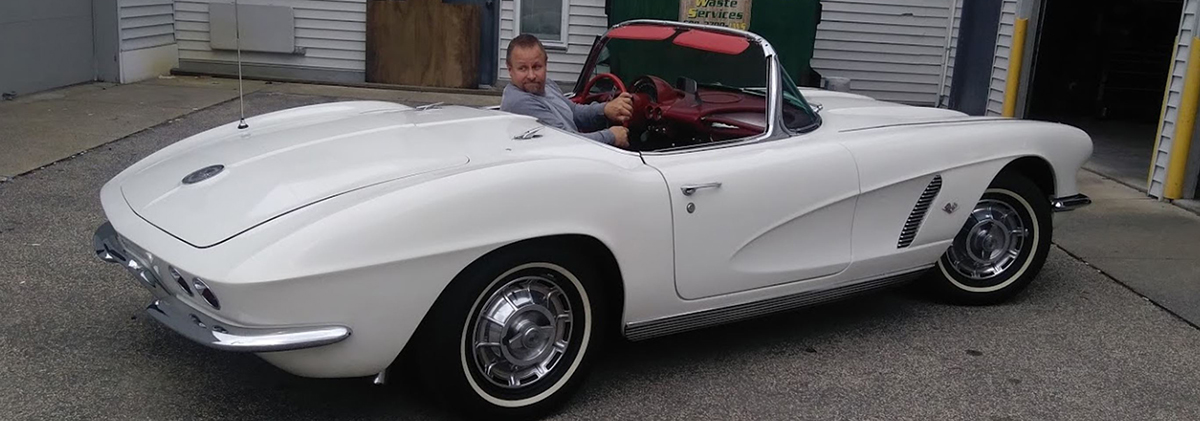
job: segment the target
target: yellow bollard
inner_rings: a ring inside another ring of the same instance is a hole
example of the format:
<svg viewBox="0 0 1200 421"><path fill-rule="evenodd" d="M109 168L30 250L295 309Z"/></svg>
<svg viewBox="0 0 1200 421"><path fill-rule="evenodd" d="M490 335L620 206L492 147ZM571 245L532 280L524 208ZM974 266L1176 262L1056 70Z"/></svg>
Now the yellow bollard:
<svg viewBox="0 0 1200 421"><path fill-rule="evenodd" d="M1196 119L1197 106L1200 101L1200 38L1193 37L1190 44L1187 70L1184 82L1183 93L1175 128L1163 196L1168 199L1178 199L1182 197L1186 167L1192 136Z"/></svg>
<svg viewBox="0 0 1200 421"><path fill-rule="evenodd" d="M1002 116L1007 117L1014 117L1021 73L1021 69L1023 60L1023 52L1028 22L1028 18L1018 18L1015 22L1012 45L1010 50L1006 89Z"/></svg>

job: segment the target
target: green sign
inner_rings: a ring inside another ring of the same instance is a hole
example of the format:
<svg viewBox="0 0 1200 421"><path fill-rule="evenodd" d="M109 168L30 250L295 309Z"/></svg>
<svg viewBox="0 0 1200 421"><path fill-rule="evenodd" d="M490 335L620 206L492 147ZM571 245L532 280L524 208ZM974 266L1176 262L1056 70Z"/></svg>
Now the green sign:
<svg viewBox="0 0 1200 421"><path fill-rule="evenodd" d="M680 0L680 22L686 22L726 27L743 30L748 30L750 23L751 0Z"/></svg>

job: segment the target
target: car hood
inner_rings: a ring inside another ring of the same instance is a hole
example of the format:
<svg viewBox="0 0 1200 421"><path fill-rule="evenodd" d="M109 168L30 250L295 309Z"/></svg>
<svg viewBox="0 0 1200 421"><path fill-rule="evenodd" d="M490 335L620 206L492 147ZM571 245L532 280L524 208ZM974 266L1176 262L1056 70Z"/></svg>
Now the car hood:
<svg viewBox="0 0 1200 421"><path fill-rule="evenodd" d="M496 139L506 138L495 120L514 119L512 115L464 106L419 110L393 103L370 101L352 101L296 108L246 120L250 127L240 130L232 125L216 128L184 140L136 168L120 184L122 194L132 210L149 223L196 247L212 246L263 223L297 209L349 191L415 175L465 165L471 161L467 138L477 143L483 132ZM185 177L219 164L221 171L209 170L210 178L185 183Z"/></svg>
<svg viewBox="0 0 1200 421"><path fill-rule="evenodd" d="M815 107L820 106L820 114L824 128L842 131L883 128L901 125L944 123L959 123L980 120L992 120L996 118L973 117L959 111L939 108L911 106L897 103L876 100L866 96L841 92L807 89L801 89L802 95Z"/></svg>

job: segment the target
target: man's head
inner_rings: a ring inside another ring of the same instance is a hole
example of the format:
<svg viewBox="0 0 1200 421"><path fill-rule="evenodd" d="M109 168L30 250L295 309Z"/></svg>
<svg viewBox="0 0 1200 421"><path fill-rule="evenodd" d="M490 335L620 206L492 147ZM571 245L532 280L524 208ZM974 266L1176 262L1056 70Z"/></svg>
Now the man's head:
<svg viewBox="0 0 1200 421"><path fill-rule="evenodd" d="M506 63L510 76L511 82L523 91L540 95L544 93L547 57L544 47L534 35L522 34L511 40L507 49Z"/></svg>

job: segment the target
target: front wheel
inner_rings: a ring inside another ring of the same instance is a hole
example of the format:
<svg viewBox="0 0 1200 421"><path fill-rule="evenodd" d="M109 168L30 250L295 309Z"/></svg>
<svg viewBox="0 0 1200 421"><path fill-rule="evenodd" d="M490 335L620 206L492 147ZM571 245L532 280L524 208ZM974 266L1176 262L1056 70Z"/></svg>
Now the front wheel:
<svg viewBox="0 0 1200 421"><path fill-rule="evenodd" d="M1008 300L1027 287L1043 266L1051 244L1052 228L1051 210L1046 195L1029 179L1018 174L1002 173L995 180L972 210L963 227L930 274L931 287L942 296L956 303L972 305L993 304Z"/></svg>
<svg viewBox="0 0 1200 421"><path fill-rule="evenodd" d="M429 323L423 323L421 342L408 344L421 349L418 366L423 379L446 403L475 415L524 418L542 416L563 404L579 385L596 353L601 336L597 320L603 320L603 291L598 286L597 272L590 262L552 248L524 248L505 251L469 268L454 281L431 311Z"/></svg>

